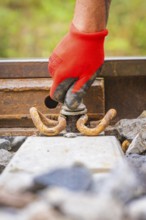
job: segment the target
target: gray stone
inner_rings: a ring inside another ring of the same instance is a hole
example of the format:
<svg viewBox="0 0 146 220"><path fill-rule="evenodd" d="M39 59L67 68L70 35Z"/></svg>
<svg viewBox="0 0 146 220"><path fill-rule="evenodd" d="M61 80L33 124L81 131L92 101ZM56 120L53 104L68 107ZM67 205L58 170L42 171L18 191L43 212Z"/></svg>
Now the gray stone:
<svg viewBox="0 0 146 220"><path fill-rule="evenodd" d="M139 197L144 195L146 192L146 156L143 156L131 154L127 158L124 163L118 163L112 171L112 172L108 174L105 178L100 179L95 183L95 187L98 189L94 191L97 192L97 195L101 194L106 195L114 199L120 203L124 205L133 200Z"/></svg>
<svg viewBox="0 0 146 220"><path fill-rule="evenodd" d="M119 121L116 125L116 126L118 130L122 137L123 135L126 139L130 140L134 139L134 138L142 129L146 129L146 118L139 118L135 119L123 119Z"/></svg>
<svg viewBox="0 0 146 220"><path fill-rule="evenodd" d="M117 138L121 140L124 139L133 140L138 133L142 130L146 130L146 118L140 117L142 118L132 119L123 119L121 120L113 126L106 129L106 133L108 134L112 133L117 134L115 135L119 137Z"/></svg>
<svg viewBox="0 0 146 220"><path fill-rule="evenodd" d="M136 154L141 154L145 152L146 150L146 130L142 130L141 132L137 134L129 146L128 150L127 150L126 154L133 154L131 153Z"/></svg>
<svg viewBox="0 0 146 220"><path fill-rule="evenodd" d="M35 189L37 187L43 189L41 188L52 187L60 187L65 188L72 191L87 191L91 190L93 182L92 176L90 171L85 167L80 165L80 166L75 165L75 166L61 168L55 169L44 174L42 174L34 178L34 185Z"/></svg>
<svg viewBox="0 0 146 220"><path fill-rule="evenodd" d="M66 190L62 188L48 188L39 193L39 197L42 201L32 204L24 210L18 213L21 220L25 216L25 219L37 220L37 215L39 220L48 220L47 217L49 215L50 219L61 220L90 220L98 220L96 219L105 220L145 220L146 218L145 212L146 202L146 197L142 197L146 195L146 156L142 156L137 154L130 154L124 162L117 163L112 171L105 177L100 178L94 180L97 188L98 186L98 190L88 192L78 192L74 193L71 191ZM57 210L58 215L54 215L55 210ZM22 171L18 170L20 172Z"/></svg>
<svg viewBox="0 0 146 220"><path fill-rule="evenodd" d="M133 154L129 154L128 156L127 154L127 158L128 162L130 165L134 170L137 176L141 182L141 186L142 184L146 186L146 156L144 155Z"/></svg>
<svg viewBox="0 0 146 220"><path fill-rule="evenodd" d="M77 137L77 134L72 132L68 132L64 134L64 137L69 138L73 138Z"/></svg>
<svg viewBox="0 0 146 220"><path fill-rule="evenodd" d="M106 180L102 185L100 188L100 193L105 194L110 197L118 201L124 205L131 200L143 195L145 192L146 194L146 185L145 183L144 176L146 177L145 173L143 173L144 175L142 178L141 173L137 173L137 168L134 168L136 167L131 165L133 164L125 160L125 161L126 162L117 164L111 173Z"/></svg>
<svg viewBox="0 0 146 220"><path fill-rule="evenodd" d="M50 213L50 209L46 203L42 201L37 201L32 203L26 207L22 209L11 209L13 208L7 209L9 208L4 209L0 209L0 219L3 220L51 220L58 220L52 217L54 216Z"/></svg>
<svg viewBox="0 0 146 220"><path fill-rule="evenodd" d="M10 148L6 150L8 150L17 151L27 138L28 137L22 136L6 136L4 137L0 137L0 141L1 139L4 140L9 141Z"/></svg>
<svg viewBox="0 0 146 220"><path fill-rule="evenodd" d="M138 167L134 164L128 158L128 161L124 160L126 162L117 164L113 170L106 178L101 181L96 182L96 186L101 188L95 192L89 193L80 194L82 193L77 194L73 194L68 191L68 192L58 189L53 189L46 192L45 190L44 194L45 198L55 207L63 213L68 216L72 217L73 219L92 220L98 219L103 220L114 220L112 219L121 220L125 220L125 216L124 213L127 212L127 205L138 198L142 197L146 192L146 169L142 168L140 161Z"/></svg>
<svg viewBox="0 0 146 220"><path fill-rule="evenodd" d="M10 142L8 140L4 139L1 139L0 137L0 149L11 150Z"/></svg>
<svg viewBox="0 0 146 220"><path fill-rule="evenodd" d="M3 139L5 139L11 142L12 141L14 137L12 136L1 136L0 138Z"/></svg>
<svg viewBox="0 0 146 220"><path fill-rule="evenodd" d="M20 220L20 217L19 219L17 215L7 211L8 212L1 210L0 211L0 219L3 220ZM22 219L21 218L21 220L22 220ZM23 218L23 220L24 220L24 219Z"/></svg>
<svg viewBox="0 0 146 220"><path fill-rule="evenodd" d="M55 208L56 208L62 213L66 216L69 217L73 218L75 220L98 220L96 219L105 220L114 220L112 219L120 220L122 216L122 205L112 198L105 194L99 195L98 196L94 194L86 194L76 193L74 194L68 191L63 190L54 188L50 191L44 193L44 196L49 203Z"/></svg>
<svg viewBox="0 0 146 220"><path fill-rule="evenodd" d="M25 210L23 210L19 213L19 219L17 220L74 220L69 218L68 218L61 213L53 209L50 206L46 201L40 200L41 201L37 201L28 206Z"/></svg>
<svg viewBox="0 0 146 220"><path fill-rule="evenodd" d="M146 205L146 156L137 154L128 154L123 163L119 156L111 172L103 173L107 175L102 177L98 174L93 172L94 180L94 190L89 192L78 192L74 193L59 187L57 188L50 188L42 191L39 195L42 200L40 203L32 204L24 210L18 213L19 217L18 219L37 220L37 216L39 220L47 220L48 215L50 219L61 220L98 220L96 219L105 220L146 220L146 213L145 209ZM71 160L75 153L75 160L79 155L82 160L81 154L86 153L85 161L89 161L90 152L97 153L91 149L93 148L92 143L99 149L101 149L97 143L101 143L102 138L90 138L89 137L75 138L80 140L84 144L91 143L89 147L91 151L85 152L84 146L76 146L75 143L81 143L79 142L74 139L69 139L57 137L49 138L40 137L38 138L29 138L19 150L19 152L14 159L9 165L6 172L3 172L3 179L2 186L7 185L9 190L9 185L13 185L12 189L15 189L21 185L22 181L25 187L27 180L31 180L33 176L40 174L45 171L52 169L52 165L55 160L55 167L59 161L59 167L64 165L65 160ZM116 139L105 138L107 145L106 147L110 147L108 140L113 141ZM103 156L105 156L107 161L110 160L110 157L106 157L107 151ZM141 134L143 140L145 138L145 132ZM115 151L109 151L109 155L112 152L116 153L116 148L113 148ZM58 216L54 215L54 210L57 210ZM57 159L64 155L65 155L61 161ZM101 157L95 157L95 165L98 159ZM90 167L92 172L97 169L92 169L93 163ZM106 150L108 148L102 148L102 150ZM96 174L99 178L95 178ZM17 180L21 178L21 182ZM4 216L0 214L0 218ZM94 162L92 157L91 162ZM89 149L87 145L86 150Z"/></svg>
<svg viewBox="0 0 146 220"><path fill-rule="evenodd" d="M13 139L11 141L11 147L13 151L17 151L20 147L25 141L27 138L28 137L22 136L15 136L17 137L13 137Z"/></svg>
<svg viewBox="0 0 146 220"><path fill-rule="evenodd" d="M125 210L125 220L145 220L146 218L146 197L142 197L144 198L141 198L137 200L132 201L129 205L128 204Z"/></svg>
<svg viewBox="0 0 146 220"><path fill-rule="evenodd" d="M13 154L7 151L8 150L1 149L0 152L0 174L2 172L7 165L11 159L13 155Z"/></svg>

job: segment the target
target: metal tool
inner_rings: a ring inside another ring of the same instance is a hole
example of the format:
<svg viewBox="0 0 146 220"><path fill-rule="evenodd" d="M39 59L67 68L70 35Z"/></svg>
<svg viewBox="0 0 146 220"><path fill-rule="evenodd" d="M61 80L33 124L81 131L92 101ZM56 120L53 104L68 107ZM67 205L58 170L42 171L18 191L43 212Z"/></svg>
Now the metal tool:
<svg viewBox="0 0 146 220"><path fill-rule="evenodd" d="M43 134L49 136L53 136L57 135L66 129L66 132L79 132L83 134L83 135L92 136L96 136L103 132L110 122L116 115L116 110L114 109L110 109L99 123L95 128L89 128L86 124L88 120L87 110L85 105L82 102L75 111L70 110L67 106L63 105L59 115L58 120L52 120L50 115L50 118L45 117L43 114L34 107L33 106L30 110L30 114L34 124L41 134Z"/></svg>

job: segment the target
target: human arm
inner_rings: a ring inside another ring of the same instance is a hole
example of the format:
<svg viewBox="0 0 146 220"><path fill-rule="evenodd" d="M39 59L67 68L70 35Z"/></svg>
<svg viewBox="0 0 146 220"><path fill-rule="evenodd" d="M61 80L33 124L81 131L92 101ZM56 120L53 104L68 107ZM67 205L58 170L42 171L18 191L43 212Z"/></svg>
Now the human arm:
<svg viewBox="0 0 146 220"><path fill-rule="evenodd" d="M58 44L50 58L49 65L49 71L53 79L53 84L51 88L50 94L51 98L57 101L64 103L71 109L76 109L80 103L83 96L91 85L100 71L100 69L104 61L104 39L107 34L106 25L108 17L110 2L110 0L77 0L76 3L74 16L71 27L68 33L59 44Z"/></svg>
<svg viewBox="0 0 146 220"><path fill-rule="evenodd" d="M106 27L109 13L109 9L111 1L112 0L76 0L76 3L74 15L73 22L77 29L82 32L90 33L104 30Z"/></svg>

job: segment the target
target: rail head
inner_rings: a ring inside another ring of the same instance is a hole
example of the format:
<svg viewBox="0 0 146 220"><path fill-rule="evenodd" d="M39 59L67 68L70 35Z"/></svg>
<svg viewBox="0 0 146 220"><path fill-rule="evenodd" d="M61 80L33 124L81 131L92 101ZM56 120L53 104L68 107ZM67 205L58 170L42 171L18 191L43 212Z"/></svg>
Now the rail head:
<svg viewBox="0 0 146 220"><path fill-rule="evenodd" d="M42 78L51 77L48 73L48 59L0 59L0 78ZM117 57L105 58L105 62L103 66L102 71L99 76L105 77L112 76L146 76L146 56L142 57Z"/></svg>

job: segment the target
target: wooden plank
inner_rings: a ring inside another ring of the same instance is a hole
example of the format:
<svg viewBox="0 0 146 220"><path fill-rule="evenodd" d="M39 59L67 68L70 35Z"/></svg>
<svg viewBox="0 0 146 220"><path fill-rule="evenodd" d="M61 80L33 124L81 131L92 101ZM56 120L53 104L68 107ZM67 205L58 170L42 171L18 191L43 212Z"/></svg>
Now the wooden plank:
<svg viewBox="0 0 146 220"><path fill-rule="evenodd" d="M37 59L11 60L7 59L5 60L0 60L0 78L44 78L49 77L48 68L48 59ZM100 75L100 76L105 77L110 75L111 76L135 76L146 75L146 57L118 57L114 58L106 58L103 67L102 71Z"/></svg>
<svg viewBox="0 0 146 220"><path fill-rule="evenodd" d="M29 137L17 152L1 176L0 182L0 186L6 189L17 190L22 189L30 185L32 181L34 176L58 167L64 167L79 163L83 164L90 169L93 174L96 175L102 173L106 173L110 171L113 167L117 161L122 161L123 157L123 153L120 145L116 138L111 136L90 137L80 136L71 139L66 138L59 136L61 137Z"/></svg>

